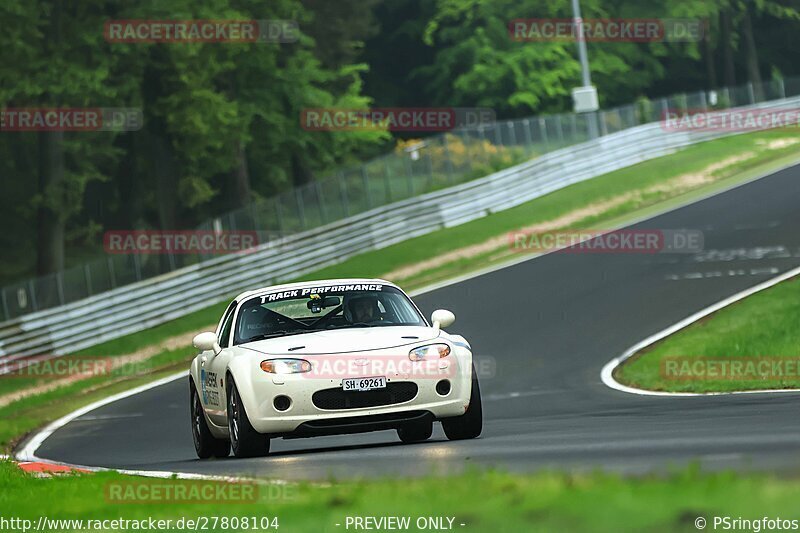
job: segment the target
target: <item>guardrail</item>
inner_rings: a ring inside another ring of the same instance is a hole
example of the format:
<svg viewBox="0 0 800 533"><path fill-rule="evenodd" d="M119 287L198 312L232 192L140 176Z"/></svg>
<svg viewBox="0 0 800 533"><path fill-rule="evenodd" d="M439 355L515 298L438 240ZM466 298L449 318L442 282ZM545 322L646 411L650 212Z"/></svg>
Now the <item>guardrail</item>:
<svg viewBox="0 0 800 533"><path fill-rule="evenodd" d="M635 127L556 151L479 179L384 206L270 243L245 254L224 256L58 307L30 314L0 325L0 361L8 362L34 355L63 355L154 326L222 301L243 290L279 283L339 262L365 251L378 249L445 227L455 226L497 211L505 210L572 184L675 151L681 147L730 134L721 132L673 132L665 130L659 122ZM800 96L749 106L745 109L778 108L800 104Z"/></svg>

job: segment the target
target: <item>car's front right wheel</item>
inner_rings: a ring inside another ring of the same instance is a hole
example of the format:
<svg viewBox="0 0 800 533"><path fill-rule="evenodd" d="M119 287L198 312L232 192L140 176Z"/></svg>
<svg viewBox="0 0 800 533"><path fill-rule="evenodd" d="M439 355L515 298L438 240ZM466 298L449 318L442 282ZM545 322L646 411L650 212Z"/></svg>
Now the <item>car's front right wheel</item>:
<svg viewBox="0 0 800 533"><path fill-rule="evenodd" d="M270 440L268 435L257 432L251 424L243 406L239 392L233 379L228 374L227 382L229 386L227 391L228 407L227 411L230 440L231 447L236 457L258 457L268 455L270 447Z"/></svg>
<svg viewBox="0 0 800 533"><path fill-rule="evenodd" d="M471 383L471 394L468 408L463 415L456 417L442 419L442 427L448 439L455 440L471 439L479 436L482 430L482 407L480 389L475 369L473 364L471 371L472 372Z"/></svg>

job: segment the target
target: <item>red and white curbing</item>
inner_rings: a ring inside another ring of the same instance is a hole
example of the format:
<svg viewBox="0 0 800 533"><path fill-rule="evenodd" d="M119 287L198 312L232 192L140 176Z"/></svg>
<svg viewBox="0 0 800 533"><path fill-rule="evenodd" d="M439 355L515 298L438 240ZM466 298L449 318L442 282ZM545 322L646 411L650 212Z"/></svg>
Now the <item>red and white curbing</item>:
<svg viewBox="0 0 800 533"><path fill-rule="evenodd" d="M88 473L88 470L71 466L39 461L16 461L8 455L0 454L0 460L14 461L20 469L26 472L34 474L41 477L49 477L54 474L79 473Z"/></svg>

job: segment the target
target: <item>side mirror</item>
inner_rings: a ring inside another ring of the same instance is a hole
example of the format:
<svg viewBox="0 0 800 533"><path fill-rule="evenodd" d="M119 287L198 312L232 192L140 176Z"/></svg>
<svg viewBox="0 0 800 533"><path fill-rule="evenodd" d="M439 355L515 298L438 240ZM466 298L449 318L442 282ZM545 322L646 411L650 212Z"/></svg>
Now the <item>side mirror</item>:
<svg viewBox="0 0 800 533"><path fill-rule="evenodd" d="M434 328L445 328L451 325L455 322L455 315L450 311L442 309L438 309L432 313L431 317L431 321Z"/></svg>
<svg viewBox="0 0 800 533"><path fill-rule="evenodd" d="M221 350L216 334L213 332L204 332L195 336L193 340L193 346L202 351L213 351L216 356Z"/></svg>

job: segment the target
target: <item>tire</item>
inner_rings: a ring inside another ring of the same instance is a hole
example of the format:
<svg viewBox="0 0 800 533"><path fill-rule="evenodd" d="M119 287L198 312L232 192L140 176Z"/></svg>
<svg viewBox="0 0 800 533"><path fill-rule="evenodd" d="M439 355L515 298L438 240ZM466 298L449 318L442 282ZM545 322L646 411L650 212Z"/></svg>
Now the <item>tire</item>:
<svg viewBox="0 0 800 533"><path fill-rule="evenodd" d="M482 428L482 408L480 390L476 372L473 364L472 368L471 391L469 406L463 415L456 417L442 419L442 426L446 435L449 440L459 440L476 438L481 434Z"/></svg>
<svg viewBox="0 0 800 533"><path fill-rule="evenodd" d="M228 420L230 444L234 454L238 458L266 456L269 452L270 444L269 436L258 432L253 428L245 411L235 383L229 374L226 381L230 385L227 392L228 402Z"/></svg>
<svg viewBox="0 0 800 533"><path fill-rule="evenodd" d="M398 428L397 431L398 436L403 443L413 443L427 440L431 437L433 430L433 420L425 420L425 421L409 424Z"/></svg>
<svg viewBox="0 0 800 533"><path fill-rule="evenodd" d="M219 439L213 436L208 426L200 399L195 386L192 380L190 380L190 406L192 433L195 448L197 456L201 459L207 459L211 457L223 458L228 456L230 452L230 443L228 439Z"/></svg>

